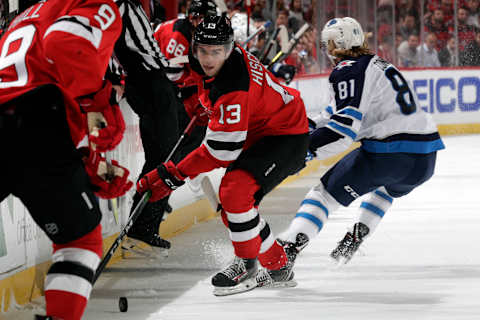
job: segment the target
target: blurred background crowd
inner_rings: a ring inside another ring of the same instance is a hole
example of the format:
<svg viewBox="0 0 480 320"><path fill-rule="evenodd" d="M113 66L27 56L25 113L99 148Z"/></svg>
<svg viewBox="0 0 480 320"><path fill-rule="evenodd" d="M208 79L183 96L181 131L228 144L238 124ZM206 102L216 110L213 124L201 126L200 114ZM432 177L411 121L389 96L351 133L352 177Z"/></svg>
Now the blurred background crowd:
<svg viewBox="0 0 480 320"><path fill-rule="evenodd" d="M480 66L480 0L251 0L251 21L257 28L269 20L273 22L267 33L262 34L249 47L250 51L260 50L265 44L265 39L280 25L285 25L291 38L305 22L311 24L312 28L304 35L288 58L283 62L295 66L299 75L327 72L331 66L320 48L320 33L325 23L331 18L349 16L356 18L362 25L368 37L370 49L399 67L406 68L425 67L429 68L446 67ZM154 23L165 21L165 3L172 0L151 0L151 18ZM237 12L245 12L246 0L225 0L230 17ZM184 14L191 0L177 0L179 16ZM0 28L5 27L4 22L8 16L8 9L2 0L0 24Z"/></svg>

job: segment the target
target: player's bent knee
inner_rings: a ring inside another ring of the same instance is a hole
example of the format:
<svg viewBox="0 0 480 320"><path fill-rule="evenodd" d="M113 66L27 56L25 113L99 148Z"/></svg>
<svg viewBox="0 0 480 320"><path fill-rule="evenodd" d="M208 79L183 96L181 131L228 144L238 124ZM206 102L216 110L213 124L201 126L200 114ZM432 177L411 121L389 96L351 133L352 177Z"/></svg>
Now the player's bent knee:
<svg viewBox="0 0 480 320"><path fill-rule="evenodd" d="M244 212L253 207L255 202L254 195L260 188L253 176L245 170L233 170L226 173L222 180L219 190L220 201L225 211L234 213L237 212Z"/></svg>

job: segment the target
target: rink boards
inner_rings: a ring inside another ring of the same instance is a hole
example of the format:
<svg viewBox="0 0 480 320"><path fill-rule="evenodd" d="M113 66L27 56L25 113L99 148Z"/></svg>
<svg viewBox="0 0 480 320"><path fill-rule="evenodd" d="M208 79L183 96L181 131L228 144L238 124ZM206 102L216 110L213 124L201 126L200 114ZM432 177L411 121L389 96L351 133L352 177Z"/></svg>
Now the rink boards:
<svg viewBox="0 0 480 320"><path fill-rule="evenodd" d="M24 207L18 199L9 196L0 205L0 314L16 304L23 304L40 295L43 289L43 279L50 263L51 246L49 240L35 224ZM402 73L411 84L419 100L420 107L427 112L431 113L443 135L450 134L480 133L480 80L478 76L480 69L471 69L457 70L448 69L432 70L424 69L406 70ZM187 229L195 223L214 218L215 214L201 193L186 185L173 194L170 203L175 210L161 226L161 233L164 237L169 238ZM143 162L143 152L138 130L138 119L125 103L122 108L127 124L125 139L113 153L112 157L128 167L134 178L140 172ZM306 77L293 81L290 86L300 89L309 114L315 113L328 105L328 77L324 75ZM132 190L129 195L118 200L120 221L118 225L106 201L99 201L103 214L102 223L104 242L104 248L108 248L118 233L122 225L126 221L131 203ZM216 188L224 171L216 170L208 174ZM303 174L316 169L323 163L314 160ZM118 254L113 260L113 262L121 258ZM335 159L328 159L331 164Z"/></svg>

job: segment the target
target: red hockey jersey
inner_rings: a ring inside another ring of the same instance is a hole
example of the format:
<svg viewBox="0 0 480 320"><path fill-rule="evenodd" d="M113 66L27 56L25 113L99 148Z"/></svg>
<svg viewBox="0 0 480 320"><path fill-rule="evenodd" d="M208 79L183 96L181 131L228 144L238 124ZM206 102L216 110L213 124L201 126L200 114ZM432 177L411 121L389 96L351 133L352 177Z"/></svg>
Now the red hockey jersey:
<svg viewBox="0 0 480 320"><path fill-rule="evenodd" d="M74 99L80 96L94 93L102 88L104 75L116 40L121 32L122 25L120 12L113 0L49 0L41 1L29 8L14 19L0 40L0 108L7 102L35 88L45 84L56 84L64 93L67 115L74 141L76 145L85 133L83 117Z"/></svg>
<svg viewBox="0 0 480 320"><path fill-rule="evenodd" d="M192 26L187 19L173 19L159 25L155 31L154 36L158 43L161 51L165 57L169 60L174 58L188 55L190 43L192 36ZM167 74L170 80L175 82L176 84L180 85L184 83L189 74L189 71L185 64L181 63L172 66L176 70L167 70Z"/></svg>
<svg viewBox="0 0 480 320"><path fill-rule="evenodd" d="M304 134L308 132L308 123L305 107L298 91L280 84L276 79L258 60L255 56L236 46L217 76L213 78L205 78L199 84L199 99L209 116L209 122L207 131L204 141L200 147L195 150L179 163L178 168L184 175L192 177L219 167L226 167L231 163L236 160L243 150L247 149L262 137L269 136ZM203 73L198 61L190 57L192 68L199 73Z"/></svg>
<svg viewBox="0 0 480 320"><path fill-rule="evenodd" d="M154 36L158 42L161 51L169 61L173 61L172 59L183 56L188 56L192 34L192 26L187 18L171 20L159 25L155 31ZM191 69L189 63L178 63L170 65L166 71L168 78L177 85L182 93L182 98L187 112L191 113L198 104L198 98L196 85L201 77Z"/></svg>

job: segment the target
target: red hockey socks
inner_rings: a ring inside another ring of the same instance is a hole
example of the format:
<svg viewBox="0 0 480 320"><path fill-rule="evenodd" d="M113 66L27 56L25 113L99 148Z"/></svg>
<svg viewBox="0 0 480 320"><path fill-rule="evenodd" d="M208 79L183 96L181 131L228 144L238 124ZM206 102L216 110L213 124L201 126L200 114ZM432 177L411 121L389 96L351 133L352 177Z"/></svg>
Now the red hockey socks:
<svg viewBox="0 0 480 320"><path fill-rule="evenodd" d="M102 255L102 246L101 225L98 225L95 229L86 235L74 241L64 244L53 244L53 252L52 259L53 263L48 272L45 282L45 297L46 301L47 315L57 317L66 320L80 320L83 314L92 289L92 282L96 269L100 262Z"/></svg>

